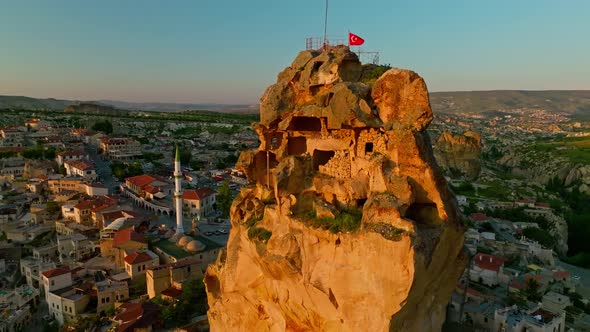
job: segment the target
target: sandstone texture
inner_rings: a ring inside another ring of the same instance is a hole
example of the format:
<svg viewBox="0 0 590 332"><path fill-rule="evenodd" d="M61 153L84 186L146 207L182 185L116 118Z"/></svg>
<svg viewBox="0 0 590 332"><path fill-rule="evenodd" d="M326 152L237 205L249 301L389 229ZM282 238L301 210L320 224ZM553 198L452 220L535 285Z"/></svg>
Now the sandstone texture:
<svg viewBox="0 0 590 332"><path fill-rule="evenodd" d="M208 269L204 278L210 307L208 317L212 331L439 331L445 318L445 309L453 289L466 264L466 257L463 251L463 227L459 220L455 201L436 166L426 128L433 119L425 81L411 70L389 69L372 85L363 84L362 67L356 55L346 47L332 47L328 51L302 51L288 68L278 75L277 83L270 86L261 99L261 122L253 126L262 142L258 149L243 152L236 166L246 172L250 185L242 190L232 205L230 215L232 226L226 251Z"/></svg>
<svg viewBox="0 0 590 332"><path fill-rule="evenodd" d="M436 141L434 148L434 154L438 165L449 172L453 176L460 176L470 180L476 180L481 170L481 156L482 148L480 135L476 132L468 131L463 134L455 134L445 130Z"/></svg>

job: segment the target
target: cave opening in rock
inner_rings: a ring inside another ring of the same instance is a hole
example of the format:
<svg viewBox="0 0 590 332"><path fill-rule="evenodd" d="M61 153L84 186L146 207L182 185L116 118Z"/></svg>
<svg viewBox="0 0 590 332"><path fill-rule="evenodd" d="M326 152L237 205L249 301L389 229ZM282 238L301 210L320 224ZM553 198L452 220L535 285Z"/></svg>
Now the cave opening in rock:
<svg viewBox="0 0 590 332"><path fill-rule="evenodd" d="M299 155L305 153L307 150L306 138L304 137L289 137L287 143L287 151L289 155Z"/></svg>
<svg viewBox="0 0 590 332"><path fill-rule="evenodd" d="M365 154L372 153L373 151L373 143L371 142L367 142L365 145Z"/></svg>
<svg viewBox="0 0 590 332"><path fill-rule="evenodd" d="M314 150L313 155L313 169L315 170L319 170L319 166L325 165L335 154L335 152L333 151L318 150Z"/></svg>
<svg viewBox="0 0 590 332"><path fill-rule="evenodd" d="M307 117L303 116L301 117L293 117L289 125L288 130L299 131L321 131L322 126L321 125L321 119L314 117Z"/></svg>
<svg viewBox="0 0 590 332"><path fill-rule="evenodd" d="M322 66L324 62L322 61L318 61L313 64L312 72L317 72L321 66Z"/></svg>
<svg viewBox="0 0 590 332"><path fill-rule="evenodd" d="M356 202L357 203L357 207L362 209L367 200L368 199L365 198L361 199L357 199Z"/></svg>
<svg viewBox="0 0 590 332"><path fill-rule="evenodd" d="M437 207L435 203L421 203L415 202L409 206L404 216L415 221L418 223L426 224L427 223L435 223L440 220Z"/></svg>

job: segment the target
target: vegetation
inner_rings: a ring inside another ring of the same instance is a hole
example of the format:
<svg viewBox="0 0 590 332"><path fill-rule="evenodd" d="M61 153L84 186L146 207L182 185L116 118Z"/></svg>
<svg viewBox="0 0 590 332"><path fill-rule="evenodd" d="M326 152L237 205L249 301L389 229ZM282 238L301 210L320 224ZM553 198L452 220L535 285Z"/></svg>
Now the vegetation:
<svg viewBox="0 0 590 332"><path fill-rule="evenodd" d="M141 158L147 162L151 162L159 160L163 158L164 157L162 153L158 153L144 152Z"/></svg>
<svg viewBox="0 0 590 332"><path fill-rule="evenodd" d="M138 162L133 163L129 164L129 163L114 162L110 165L113 175L122 180L126 178L143 174L143 169L140 163Z"/></svg>
<svg viewBox="0 0 590 332"><path fill-rule="evenodd" d="M334 218L318 218L315 211L310 211L306 216L308 221L312 227L328 230L333 233L348 232L352 232L358 230L360 227L362 215L362 211L357 208L349 208L349 209L342 211Z"/></svg>
<svg viewBox="0 0 590 332"><path fill-rule="evenodd" d="M541 141L531 146L531 150L538 152L549 153L554 157L563 158L574 164L590 164L590 137L586 136L587 137L565 137L554 139Z"/></svg>
<svg viewBox="0 0 590 332"><path fill-rule="evenodd" d="M14 157L18 155L16 152L12 151L1 151L0 154L0 159L4 159Z"/></svg>
<svg viewBox="0 0 590 332"><path fill-rule="evenodd" d="M152 299L152 303L159 305L161 309L161 313L165 327L170 328L184 325L189 322L192 317L206 314L208 307L205 289L202 279L191 279L183 283L182 294L178 300L169 302L159 297Z"/></svg>
<svg viewBox="0 0 590 332"><path fill-rule="evenodd" d="M262 227L252 227L248 229L248 237L250 240L257 241L264 243L268 242L268 241L272 235L272 232Z"/></svg>
<svg viewBox="0 0 590 332"><path fill-rule="evenodd" d="M99 131L103 132L107 134L111 134L113 132L113 128L112 123L108 120L103 120L101 121L97 121L92 127L91 126L92 130Z"/></svg>
<svg viewBox="0 0 590 332"><path fill-rule="evenodd" d="M41 247L51 243L55 236L53 231L48 231L39 235L32 240L29 244L30 246L35 247Z"/></svg>
<svg viewBox="0 0 590 332"><path fill-rule="evenodd" d="M42 160L43 159L54 159L56 156L56 149L52 147L44 148L42 144L37 144L35 147L27 149L22 152L22 156L25 158L30 159Z"/></svg>
<svg viewBox="0 0 590 332"><path fill-rule="evenodd" d="M403 235L408 234L405 230L398 228L386 223L379 222L377 223L371 223L367 225L365 229L368 231L374 232L379 234L385 238L392 241L399 241Z"/></svg>
<svg viewBox="0 0 590 332"><path fill-rule="evenodd" d="M232 201L232 197L228 181L224 181L218 189L217 200L217 204L221 212L223 217L227 217L228 216Z"/></svg>
<svg viewBox="0 0 590 332"><path fill-rule="evenodd" d="M556 242L555 238L550 234L547 230L535 227L529 227L524 229L523 230L523 235L528 238L538 242L542 245L547 248L553 248Z"/></svg>
<svg viewBox="0 0 590 332"><path fill-rule="evenodd" d="M374 84L376 80L380 77L388 70L392 68L389 64L384 65L364 64L362 67L362 73L360 81L366 84Z"/></svg>

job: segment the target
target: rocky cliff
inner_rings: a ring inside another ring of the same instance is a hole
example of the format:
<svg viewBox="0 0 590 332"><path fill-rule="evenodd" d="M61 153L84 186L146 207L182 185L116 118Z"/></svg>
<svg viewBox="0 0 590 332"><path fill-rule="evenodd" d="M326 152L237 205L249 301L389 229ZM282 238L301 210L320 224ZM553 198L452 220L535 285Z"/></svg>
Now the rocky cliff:
<svg viewBox="0 0 590 332"><path fill-rule="evenodd" d="M482 149L480 136L477 132L468 131L463 134L455 134L445 130L436 141L434 148L434 154L437 162L441 167L449 172L453 177L460 176L473 181L477 178L481 170L481 153Z"/></svg>
<svg viewBox="0 0 590 332"><path fill-rule="evenodd" d="M314 51L301 52L289 67L278 75L277 83L270 86L261 99L261 121L254 126L262 143L258 149L243 152L236 166L246 172L250 185L242 190L233 203L230 214L232 226L226 251L207 270L205 281L210 308L208 315L212 331L438 331L441 327L450 295L466 263L463 247L463 229L457 215L456 205L442 176L437 172L429 138L425 130L433 118L425 82L414 71L389 69L372 85L363 84L362 68L356 55L344 47L334 47L324 52Z"/></svg>

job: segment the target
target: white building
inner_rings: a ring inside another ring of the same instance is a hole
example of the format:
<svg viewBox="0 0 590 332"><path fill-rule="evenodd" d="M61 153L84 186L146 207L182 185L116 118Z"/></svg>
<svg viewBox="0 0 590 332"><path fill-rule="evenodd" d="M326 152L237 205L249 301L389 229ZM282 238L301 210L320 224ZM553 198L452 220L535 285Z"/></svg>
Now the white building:
<svg viewBox="0 0 590 332"><path fill-rule="evenodd" d="M92 180L97 180L97 175L94 166L90 161L86 160L71 160L64 163L65 168L68 176L73 176L80 177Z"/></svg>
<svg viewBox="0 0 590 332"><path fill-rule="evenodd" d="M217 193L213 190L207 187L203 187L196 190L186 190L182 195L183 207L184 215L187 217L196 217L203 218L214 211L214 206L216 202L216 197Z"/></svg>

